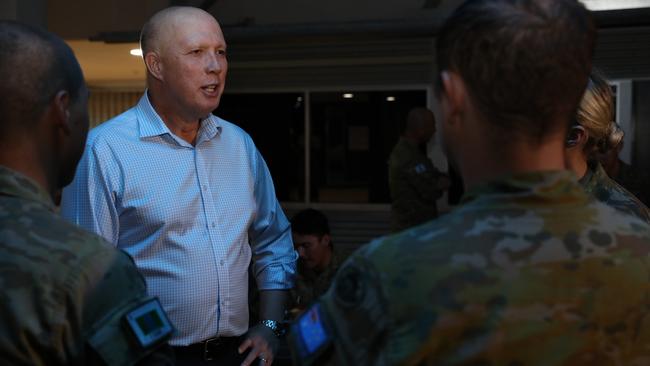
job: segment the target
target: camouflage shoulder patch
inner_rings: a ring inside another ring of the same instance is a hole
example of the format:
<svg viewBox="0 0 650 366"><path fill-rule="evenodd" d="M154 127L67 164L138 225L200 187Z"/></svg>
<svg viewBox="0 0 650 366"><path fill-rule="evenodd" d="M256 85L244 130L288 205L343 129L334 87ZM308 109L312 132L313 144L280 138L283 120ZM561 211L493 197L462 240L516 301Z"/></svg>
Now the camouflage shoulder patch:
<svg viewBox="0 0 650 366"><path fill-rule="evenodd" d="M414 169L417 174L421 174L427 171L427 167L425 164L421 163L420 163L416 165L415 165Z"/></svg>
<svg viewBox="0 0 650 366"><path fill-rule="evenodd" d="M341 306L348 307L352 307L357 305L363 301L366 290L364 282L364 275L358 266L347 266L341 269L334 287L334 295L336 300Z"/></svg>
<svg viewBox="0 0 650 366"><path fill-rule="evenodd" d="M151 298L143 303L132 304L114 311L88 338L88 343L107 365L125 365L130 364L135 360L140 359L154 350L156 346L171 336L173 328L161 307L156 311L156 298Z"/></svg>

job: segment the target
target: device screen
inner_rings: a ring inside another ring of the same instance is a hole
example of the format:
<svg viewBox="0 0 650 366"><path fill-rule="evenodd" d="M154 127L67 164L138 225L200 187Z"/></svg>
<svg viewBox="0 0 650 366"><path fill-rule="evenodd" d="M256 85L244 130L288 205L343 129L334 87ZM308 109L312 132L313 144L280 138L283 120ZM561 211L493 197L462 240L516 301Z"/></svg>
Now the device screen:
<svg viewBox="0 0 650 366"><path fill-rule="evenodd" d="M320 314L320 305L316 304L303 314L299 320L300 335L308 355L310 355L316 352L330 340L327 332L323 324L321 315Z"/></svg>
<svg viewBox="0 0 650 366"><path fill-rule="evenodd" d="M137 306L126 315L127 323L142 346L147 347L158 342L171 335L173 331L173 327L165 314L157 299L153 299Z"/></svg>

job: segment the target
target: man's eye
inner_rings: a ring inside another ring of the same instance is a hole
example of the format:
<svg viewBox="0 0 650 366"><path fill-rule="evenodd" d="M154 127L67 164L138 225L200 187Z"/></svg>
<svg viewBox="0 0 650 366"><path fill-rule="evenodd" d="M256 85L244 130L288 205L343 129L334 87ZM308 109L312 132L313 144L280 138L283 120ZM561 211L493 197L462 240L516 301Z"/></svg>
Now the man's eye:
<svg viewBox="0 0 650 366"><path fill-rule="evenodd" d="M227 54L226 50L219 50L218 49L217 54L221 56L226 56Z"/></svg>

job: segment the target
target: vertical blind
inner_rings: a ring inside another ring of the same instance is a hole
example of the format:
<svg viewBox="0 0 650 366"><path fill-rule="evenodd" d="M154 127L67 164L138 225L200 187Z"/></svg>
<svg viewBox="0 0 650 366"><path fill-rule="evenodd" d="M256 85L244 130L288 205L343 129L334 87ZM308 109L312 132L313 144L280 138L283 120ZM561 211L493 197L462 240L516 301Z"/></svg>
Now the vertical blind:
<svg viewBox="0 0 650 366"><path fill-rule="evenodd" d="M142 95L143 91L125 91L103 90L93 90L91 89L89 101L89 115L91 128L94 127L123 112L134 106Z"/></svg>

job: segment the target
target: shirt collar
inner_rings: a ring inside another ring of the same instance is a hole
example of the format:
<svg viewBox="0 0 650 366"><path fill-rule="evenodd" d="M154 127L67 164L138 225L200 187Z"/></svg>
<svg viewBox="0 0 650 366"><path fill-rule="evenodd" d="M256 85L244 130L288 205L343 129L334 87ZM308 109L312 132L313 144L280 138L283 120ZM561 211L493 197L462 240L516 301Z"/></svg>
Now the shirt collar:
<svg viewBox="0 0 650 366"><path fill-rule="evenodd" d="M173 136L173 134L166 125L152 106L148 97L148 90L146 90L136 106L136 111L138 120L139 132L139 137L144 138L164 135L167 134ZM222 129L222 125L220 119L212 114L202 120L197 140L197 144L211 139L218 135Z"/></svg>
<svg viewBox="0 0 650 366"><path fill-rule="evenodd" d="M421 146L419 145L413 141L402 136L400 136L399 141L399 143L410 148L411 149L416 150Z"/></svg>
<svg viewBox="0 0 650 366"><path fill-rule="evenodd" d="M49 194L35 182L26 176L18 172L1 165L0 166L0 195L12 196L40 203L46 206L47 210L54 211L55 207Z"/></svg>
<svg viewBox="0 0 650 366"><path fill-rule="evenodd" d="M220 118L212 114L211 113L208 117L201 121L201 126L199 130L199 134L197 140L197 145L204 141L207 141L212 139L221 133L222 129L222 126Z"/></svg>

